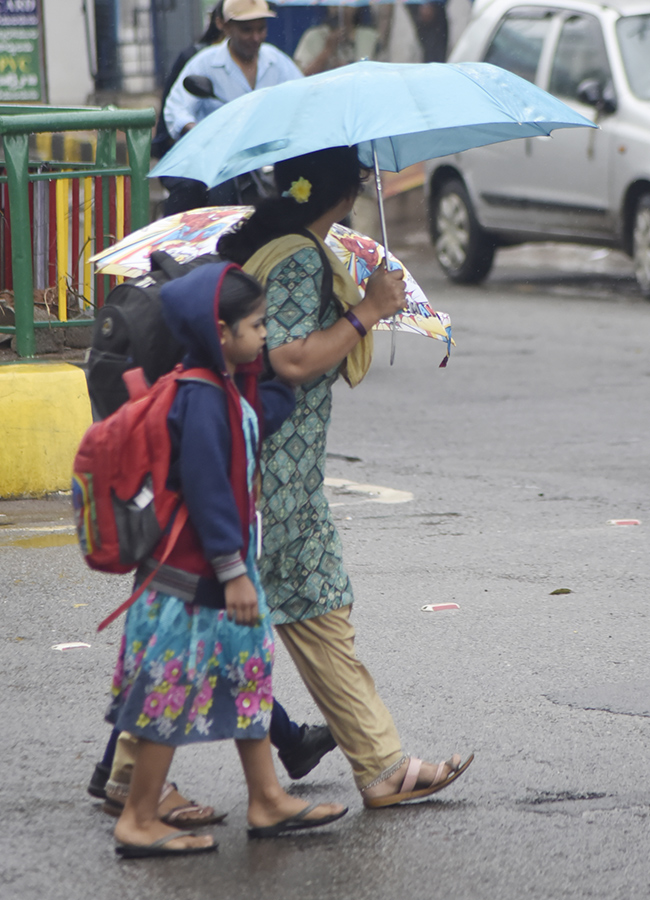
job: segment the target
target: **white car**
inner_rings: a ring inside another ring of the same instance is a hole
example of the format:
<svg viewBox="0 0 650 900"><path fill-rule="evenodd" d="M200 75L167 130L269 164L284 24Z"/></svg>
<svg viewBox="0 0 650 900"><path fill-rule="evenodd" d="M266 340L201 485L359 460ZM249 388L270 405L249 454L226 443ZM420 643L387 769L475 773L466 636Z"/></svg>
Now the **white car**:
<svg viewBox="0 0 650 900"><path fill-rule="evenodd" d="M650 0L518 0L476 0L473 16L448 61L484 61L499 65L544 88L599 125L599 129L561 129L552 135L505 142L430 161L427 170L431 233L438 261L449 278L459 283L478 283L489 274L496 248L531 241L562 241L620 248L633 258L637 280L644 295L650 297Z"/></svg>

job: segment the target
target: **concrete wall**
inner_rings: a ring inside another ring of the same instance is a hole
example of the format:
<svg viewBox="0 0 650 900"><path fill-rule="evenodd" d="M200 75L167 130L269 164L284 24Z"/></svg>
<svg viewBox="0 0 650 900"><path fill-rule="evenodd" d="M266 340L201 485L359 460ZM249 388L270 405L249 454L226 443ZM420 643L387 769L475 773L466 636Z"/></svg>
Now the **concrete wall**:
<svg viewBox="0 0 650 900"><path fill-rule="evenodd" d="M46 68L49 93L49 103L53 105L83 105L94 90L94 83L90 68L95 64L89 60L89 54L82 0L43 0ZM92 0L88 0L87 4L89 17L91 50L94 59L94 22L92 14L93 6Z"/></svg>
<svg viewBox="0 0 650 900"><path fill-rule="evenodd" d="M0 443L0 498L42 495L70 489L73 460L81 438L92 420L85 376L82 370L76 366L57 362L34 362L0 365L0 424L2 428L2 439Z"/></svg>

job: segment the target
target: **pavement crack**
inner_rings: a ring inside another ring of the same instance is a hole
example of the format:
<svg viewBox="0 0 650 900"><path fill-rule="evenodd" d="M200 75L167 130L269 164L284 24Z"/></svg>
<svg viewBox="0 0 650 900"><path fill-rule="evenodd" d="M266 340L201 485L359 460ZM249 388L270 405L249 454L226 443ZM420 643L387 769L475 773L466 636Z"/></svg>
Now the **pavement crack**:
<svg viewBox="0 0 650 900"><path fill-rule="evenodd" d="M544 791L539 793L531 799L517 801L523 805L539 805L551 803L556 803L598 800L606 798L608 795L602 792L573 792L569 791L553 792L548 792Z"/></svg>

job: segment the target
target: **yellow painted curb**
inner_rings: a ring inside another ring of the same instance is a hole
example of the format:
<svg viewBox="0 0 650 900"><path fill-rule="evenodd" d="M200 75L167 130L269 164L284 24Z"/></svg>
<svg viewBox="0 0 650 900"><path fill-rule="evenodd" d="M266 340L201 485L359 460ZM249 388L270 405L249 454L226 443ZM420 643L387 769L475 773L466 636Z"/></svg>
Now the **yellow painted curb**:
<svg viewBox="0 0 650 900"><path fill-rule="evenodd" d="M0 498L41 495L70 488L73 459L82 436L92 421L91 411L84 372L76 366L65 363L22 363L0 366L0 427L2 434L0 442Z"/></svg>

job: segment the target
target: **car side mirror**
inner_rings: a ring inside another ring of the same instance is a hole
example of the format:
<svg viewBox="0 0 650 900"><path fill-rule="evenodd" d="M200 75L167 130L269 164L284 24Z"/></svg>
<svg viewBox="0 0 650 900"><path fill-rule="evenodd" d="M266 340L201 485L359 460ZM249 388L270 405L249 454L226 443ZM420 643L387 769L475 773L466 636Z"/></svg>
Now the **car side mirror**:
<svg viewBox="0 0 650 900"><path fill-rule="evenodd" d="M577 97L580 102L595 107L599 113L611 113L615 112L617 107L616 98L612 84L610 80L603 88L597 79L593 78L589 78L582 81L578 86L577 93Z"/></svg>

